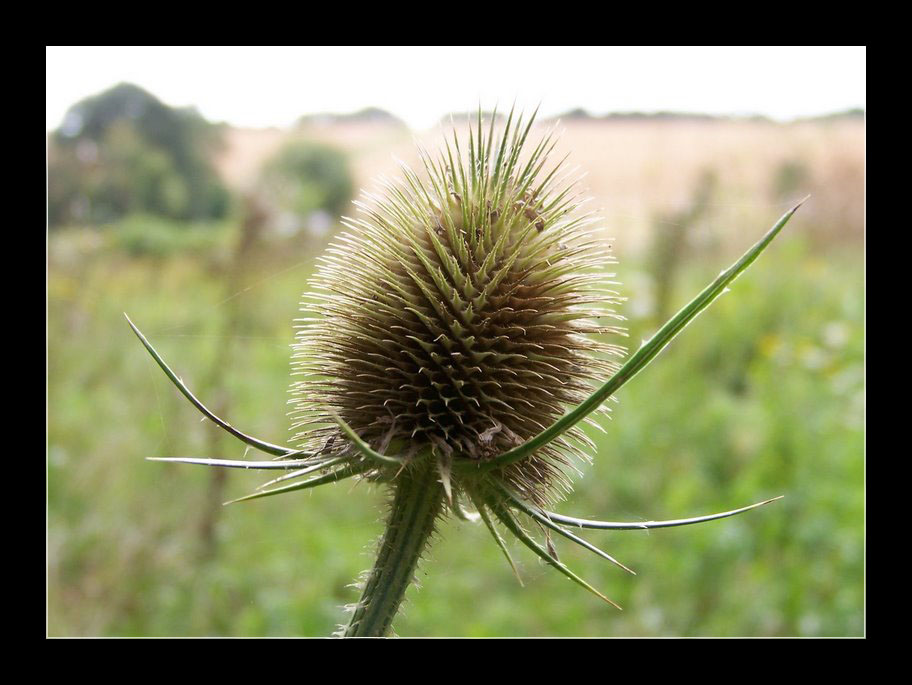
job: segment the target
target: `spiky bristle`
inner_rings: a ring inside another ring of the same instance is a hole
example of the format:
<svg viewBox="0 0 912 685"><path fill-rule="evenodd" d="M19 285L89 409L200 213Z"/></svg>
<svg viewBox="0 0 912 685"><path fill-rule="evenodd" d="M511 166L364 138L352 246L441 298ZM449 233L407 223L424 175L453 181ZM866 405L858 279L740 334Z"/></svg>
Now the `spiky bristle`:
<svg viewBox="0 0 912 685"><path fill-rule="evenodd" d="M403 179L382 182L382 195L366 195L359 218L344 220L346 228L322 257L302 306L314 316L299 320L294 359L293 423L300 448L314 452L349 448L331 414L335 411L362 439L379 452L402 455L435 454L446 467L458 460L486 460L534 436L591 393L591 381L612 375L624 350L593 335L620 333L614 308L620 301L606 268L615 261L595 228L595 215L580 211L581 200L571 174L548 158L555 142L552 131L524 153L532 122L510 116L502 130L495 132L495 119L469 127L466 150L454 131L438 158L422 153L426 176L403 167ZM584 454L589 440L579 429L504 470L504 480L529 500L543 503L556 485L566 484L560 468L570 457Z"/></svg>

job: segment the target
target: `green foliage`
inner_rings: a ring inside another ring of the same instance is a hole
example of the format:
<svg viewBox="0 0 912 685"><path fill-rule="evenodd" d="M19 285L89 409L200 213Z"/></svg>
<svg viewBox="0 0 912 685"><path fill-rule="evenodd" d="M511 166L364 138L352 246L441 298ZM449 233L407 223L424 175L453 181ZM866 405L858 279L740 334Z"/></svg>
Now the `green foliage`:
<svg viewBox="0 0 912 685"><path fill-rule="evenodd" d="M347 156L335 147L307 141L296 141L287 145L265 166L260 183L265 197L273 204L283 210L305 217L316 211L321 210L336 218L348 208L354 192L354 185Z"/></svg>
<svg viewBox="0 0 912 685"><path fill-rule="evenodd" d="M634 578L588 552L557 540L561 561L624 607L619 613L554 573L516 541L506 542L527 586L522 588L484 525L448 520L431 551L422 592L410 591L396 631L405 636L860 635L864 629L864 331L863 266L855 251L812 251L794 236L786 236L663 353L661 360L623 389L604 434L591 432L599 453L559 513L623 520L675 518L728 509L782 493L786 499L740 517L683 529L621 532L587 531L584 537L637 570ZM197 563L195 521L203 514L208 473L202 468L149 464L145 456L205 454L210 428L164 377L123 322L124 309L134 316L178 374L195 388L217 352L225 283L192 259L92 259L86 246L78 259L50 263L48 310L48 632L55 635L329 635L339 620L339 607L357 599L350 580L368 565L364 543L380 534L381 489L349 483L229 506L217 527L221 555L210 563ZM234 424L278 441L286 431L290 326L308 266L265 262L254 289L240 293L259 315L236 339L238 371L229 378ZM683 264L674 308L718 274L720 257ZM654 332L651 320L630 321L632 350ZM227 499L249 494L253 473L229 480ZM244 450L229 437L217 456L242 459ZM620 267L622 275L643 266L628 258ZM51 236L51 258L57 253L62 233Z"/></svg>
<svg viewBox="0 0 912 685"><path fill-rule="evenodd" d="M210 160L219 145L219 129L205 121L193 109L173 109L163 104L150 94L133 85L123 84L73 105L60 129L49 140L48 188L50 225L54 228L67 223L100 224L112 221L131 213L143 212L180 220L197 220L223 217L229 209L229 195L211 167Z"/></svg>
<svg viewBox="0 0 912 685"><path fill-rule="evenodd" d="M117 222L107 232L113 246L122 250L132 256L148 256L161 258L179 254L189 255L210 253L216 248L224 248L231 236L230 227L224 222L203 222L188 224L150 215L132 214Z"/></svg>

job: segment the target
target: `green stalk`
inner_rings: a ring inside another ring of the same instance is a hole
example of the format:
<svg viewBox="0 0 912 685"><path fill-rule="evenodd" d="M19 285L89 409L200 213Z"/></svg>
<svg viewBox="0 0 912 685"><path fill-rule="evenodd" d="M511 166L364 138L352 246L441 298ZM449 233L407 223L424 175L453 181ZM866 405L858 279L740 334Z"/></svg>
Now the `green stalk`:
<svg viewBox="0 0 912 685"><path fill-rule="evenodd" d="M381 637L388 633L407 589L413 578L418 561L428 542L443 503L444 495L432 458L421 459L413 468L405 469L394 482L395 493L386 529L382 538L377 558L365 585L362 596L343 634L344 637Z"/></svg>

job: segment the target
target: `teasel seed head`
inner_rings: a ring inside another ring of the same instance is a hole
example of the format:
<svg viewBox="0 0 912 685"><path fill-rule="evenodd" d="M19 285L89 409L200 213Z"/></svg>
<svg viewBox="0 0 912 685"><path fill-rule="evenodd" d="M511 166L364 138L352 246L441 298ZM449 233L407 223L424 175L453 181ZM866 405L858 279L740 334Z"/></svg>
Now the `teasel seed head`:
<svg viewBox="0 0 912 685"><path fill-rule="evenodd" d="M529 440L591 394L594 383L615 373L624 349L605 339L620 334L619 295L609 266L616 263L598 227L596 214L582 210L584 200L574 173L550 157L556 141L553 129L532 146L528 139L534 116L526 122L511 115L501 131L479 118L462 142L454 131L436 158L421 150L424 175L403 166L400 180L380 180L381 193L364 195L358 218L344 218L345 229L322 256L302 305L311 317L299 320L293 366L293 415L296 444L306 453L342 453L353 448L334 420L335 413L376 452L436 460L449 495L462 484L452 465L485 461ZM529 500L542 505L570 487L566 469L574 458L585 457L592 443L578 427L500 473L505 483Z"/></svg>
<svg viewBox="0 0 912 685"><path fill-rule="evenodd" d="M623 334L616 308L621 302L608 268L615 263L597 229L595 215L584 211L573 173L548 159L556 143L549 132L526 154L524 150L534 116L525 123L511 113L502 131L495 136L495 116L485 132L480 112L475 130L470 128L466 155L455 132L437 158L422 152L424 177L404 167L400 181L382 181L382 194L365 196L360 218L344 220L347 230L327 249L303 303L312 316L300 320L294 358L293 413L298 450L246 434L212 412L190 390L128 317L132 330L174 385L204 416L242 442L276 458L266 461L161 456L157 460L215 467L288 471L237 502L308 489L354 477L393 482L390 517L362 593L342 636L386 635L438 519L445 512L484 523L519 576L497 523L551 567L610 604L619 606L562 564L549 534L555 533L633 573L614 558L570 529L639 530L697 524L744 513L782 497L711 515L663 521L618 522L583 519L548 511L542 507L570 487L565 468L592 446L578 427L642 370L702 311L712 304L767 248L802 204L791 207L761 239L698 294L620 365L625 351L602 336ZM528 518L545 533L544 547L522 527ZM474 506L478 514L466 513L459 499Z"/></svg>

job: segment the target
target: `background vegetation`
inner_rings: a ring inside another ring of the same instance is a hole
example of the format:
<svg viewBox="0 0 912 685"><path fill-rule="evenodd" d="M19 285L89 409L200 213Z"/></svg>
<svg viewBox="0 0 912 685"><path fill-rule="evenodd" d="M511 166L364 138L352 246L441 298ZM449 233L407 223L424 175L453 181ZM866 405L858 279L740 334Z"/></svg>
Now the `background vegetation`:
<svg viewBox="0 0 912 685"><path fill-rule="evenodd" d="M220 139L219 130L191 109L173 109L159 102L154 96L131 84L122 84L97 96L88 98L72 107L61 127L49 140L49 223L53 227L75 222L103 223L137 212L148 212L178 220L195 220L224 217L228 209L229 193L208 162Z"/></svg>
<svg viewBox="0 0 912 685"><path fill-rule="evenodd" d="M619 520L671 518L714 512L784 493L786 499L745 516L687 529L590 533L591 538L640 574L628 577L603 560L557 542L564 560L626 609L617 613L515 547L526 587L520 587L485 529L462 522L445 521L396 628L401 636L860 635L864 630L864 401L863 122L853 118L787 124L663 118L567 121L563 145L584 170L620 259L632 348L656 328L658 308L676 309L767 228L794 198L814 194L779 242L639 378L621 391L594 458L560 512ZM161 121L190 123L184 148L203 151L190 162L150 134L152 124L116 108L110 118L86 116L49 142L48 367L48 631L50 635L328 635L342 618L340 606L357 599L349 584L367 566L382 525L383 492L364 484L335 486L223 508L217 502L247 493L266 478L237 471L218 484L204 468L146 463L145 456L200 455L241 458L245 449L219 435L176 393L129 331L121 313L128 312L188 384L242 429L280 442L286 434L289 356L299 296L352 191L377 173L396 174L391 154L412 162L410 133L384 117L304 119L296 131L236 131L159 110ZM98 145L97 177L71 173L80 138ZM285 193L264 192L278 168ZM183 191L168 194L169 179L183 179ZM299 164L302 150L324 161ZM331 216L328 226L314 219L314 211Z"/></svg>

